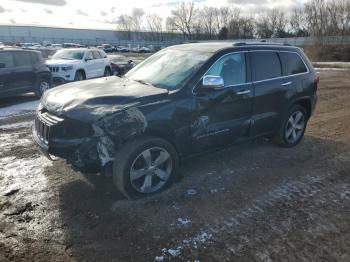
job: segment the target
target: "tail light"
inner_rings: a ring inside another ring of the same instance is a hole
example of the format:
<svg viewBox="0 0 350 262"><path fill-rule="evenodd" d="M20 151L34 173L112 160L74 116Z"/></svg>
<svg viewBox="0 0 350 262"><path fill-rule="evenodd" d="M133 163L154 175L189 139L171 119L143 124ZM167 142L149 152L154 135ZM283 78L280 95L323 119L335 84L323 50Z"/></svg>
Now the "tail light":
<svg viewBox="0 0 350 262"><path fill-rule="evenodd" d="M120 67L116 64L112 62L111 63L112 68L118 68Z"/></svg>
<svg viewBox="0 0 350 262"><path fill-rule="evenodd" d="M318 85L320 80L320 76L318 75L317 75L314 81L314 83Z"/></svg>

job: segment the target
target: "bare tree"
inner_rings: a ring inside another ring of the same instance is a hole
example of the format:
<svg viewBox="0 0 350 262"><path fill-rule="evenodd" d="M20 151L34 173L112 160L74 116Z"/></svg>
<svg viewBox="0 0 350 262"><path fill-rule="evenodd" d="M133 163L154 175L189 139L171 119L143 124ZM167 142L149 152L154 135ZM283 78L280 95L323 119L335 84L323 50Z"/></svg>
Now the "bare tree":
<svg viewBox="0 0 350 262"><path fill-rule="evenodd" d="M291 33L296 36L301 37L307 36L309 34L306 28L306 17L303 8L297 7L299 8L293 8L291 13L289 21L290 29Z"/></svg>
<svg viewBox="0 0 350 262"><path fill-rule="evenodd" d="M146 16L147 30L149 30L150 31L152 36L152 40L162 41L163 25L163 19L157 14L151 14L151 13Z"/></svg>
<svg viewBox="0 0 350 262"><path fill-rule="evenodd" d="M192 39L192 33L193 25L195 20L196 12L195 6L193 1L191 2L183 2L179 3L177 7L173 10L172 9L171 15L167 20L167 27L169 27L178 31L182 33L184 38Z"/></svg>
<svg viewBox="0 0 350 262"><path fill-rule="evenodd" d="M217 16L219 12L219 11L217 8L213 7L204 7L200 12L200 18L201 22L197 24L202 25L204 33L209 39L213 39L215 36L217 32L217 28L216 24L217 20Z"/></svg>
<svg viewBox="0 0 350 262"><path fill-rule="evenodd" d="M286 28L288 23L284 12L281 10L275 8L266 12L265 14L260 16L256 22L256 32L257 36L261 38L282 37L286 37L287 35Z"/></svg>
<svg viewBox="0 0 350 262"><path fill-rule="evenodd" d="M128 39L132 40L131 39L133 34L137 39L142 27L142 23L143 17L145 13L143 9L139 8L134 8L131 15L123 14L118 17L117 23L117 27L118 29L126 32L128 36Z"/></svg>

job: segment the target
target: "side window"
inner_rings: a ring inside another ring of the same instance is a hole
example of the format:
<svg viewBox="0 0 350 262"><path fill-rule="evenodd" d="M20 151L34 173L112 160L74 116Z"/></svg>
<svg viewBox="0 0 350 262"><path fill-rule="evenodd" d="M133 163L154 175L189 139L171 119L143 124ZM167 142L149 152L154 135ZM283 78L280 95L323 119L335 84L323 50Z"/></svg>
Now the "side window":
<svg viewBox="0 0 350 262"><path fill-rule="evenodd" d="M86 59L89 59L90 60L94 59L93 55L91 51L88 51L86 55Z"/></svg>
<svg viewBox="0 0 350 262"><path fill-rule="evenodd" d="M14 58L16 66L31 66L32 64L32 60L31 53L29 52L14 52Z"/></svg>
<svg viewBox="0 0 350 262"><path fill-rule="evenodd" d="M3 68L9 68L14 67L14 62L13 57L11 53L12 52L0 52L0 69Z"/></svg>
<svg viewBox="0 0 350 262"><path fill-rule="evenodd" d="M101 57L103 58L107 58L107 56L105 52L104 51L100 51Z"/></svg>
<svg viewBox="0 0 350 262"><path fill-rule="evenodd" d="M223 78L225 86L229 86L246 83L246 68L245 53L237 53L225 55L217 61L215 63L209 70L206 75L220 76Z"/></svg>
<svg viewBox="0 0 350 262"><path fill-rule="evenodd" d="M97 51L92 51L94 59L101 59L102 58L99 52Z"/></svg>
<svg viewBox="0 0 350 262"><path fill-rule="evenodd" d="M253 81L267 80L270 79L282 76L282 73L280 60L277 53L275 52L252 52L251 55L252 59L253 75Z"/></svg>
<svg viewBox="0 0 350 262"><path fill-rule="evenodd" d="M37 64L39 62L39 58L37 54L35 53L31 53L31 56L32 64Z"/></svg>
<svg viewBox="0 0 350 262"><path fill-rule="evenodd" d="M283 74L285 76L292 75L296 74L303 73L307 72L307 69L304 63L297 53L280 52L282 53L279 53L281 60L282 64Z"/></svg>

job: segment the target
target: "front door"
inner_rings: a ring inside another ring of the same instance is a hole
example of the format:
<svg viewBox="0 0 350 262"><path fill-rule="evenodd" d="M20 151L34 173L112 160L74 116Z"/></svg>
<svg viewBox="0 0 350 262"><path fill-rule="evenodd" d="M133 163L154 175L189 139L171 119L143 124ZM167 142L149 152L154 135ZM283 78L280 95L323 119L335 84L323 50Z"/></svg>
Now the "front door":
<svg viewBox="0 0 350 262"><path fill-rule="evenodd" d="M13 83L13 88L17 90L19 92L24 92L30 90L31 90L35 83L36 79L36 75L34 66L32 64L32 57L30 52L22 51L14 51L13 54L16 67L15 68L12 72L13 76L12 76L15 80Z"/></svg>
<svg viewBox="0 0 350 262"><path fill-rule="evenodd" d="M195 97L195 113L191 129L194 148L198 151L230 144L241 138L248 136L251 121L252 107L252 99L254 92L253 88L247 68L246 57L246 53L241 52L227 54L223 56L215 62L205 75L220 76L224 79L224 88L218 90L201 88L201 82L195 90L194 99Z"/></svg>

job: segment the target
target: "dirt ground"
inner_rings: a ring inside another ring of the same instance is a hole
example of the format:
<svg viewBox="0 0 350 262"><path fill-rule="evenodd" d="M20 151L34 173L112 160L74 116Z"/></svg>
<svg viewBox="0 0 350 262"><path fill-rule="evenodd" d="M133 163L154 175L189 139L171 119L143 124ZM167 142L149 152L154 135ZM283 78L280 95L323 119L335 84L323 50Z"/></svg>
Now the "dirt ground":
<svg viewBox="0 0 350 262"><path fill-rule="evenodd" d="M180 180L167 191L151 198L135 201L126 200L114 190L113 183L98 176L84 175L73 171L62 161L50 162L40 155L31 139L29 117L21 117L7 122L8 125L0 127L0 261L250 261L350 261L350 71L321 71L318 107L308 126L305 138L301 144L291 149L280 148L263 139L244 144L193 159L182 166Z"/></svg>

